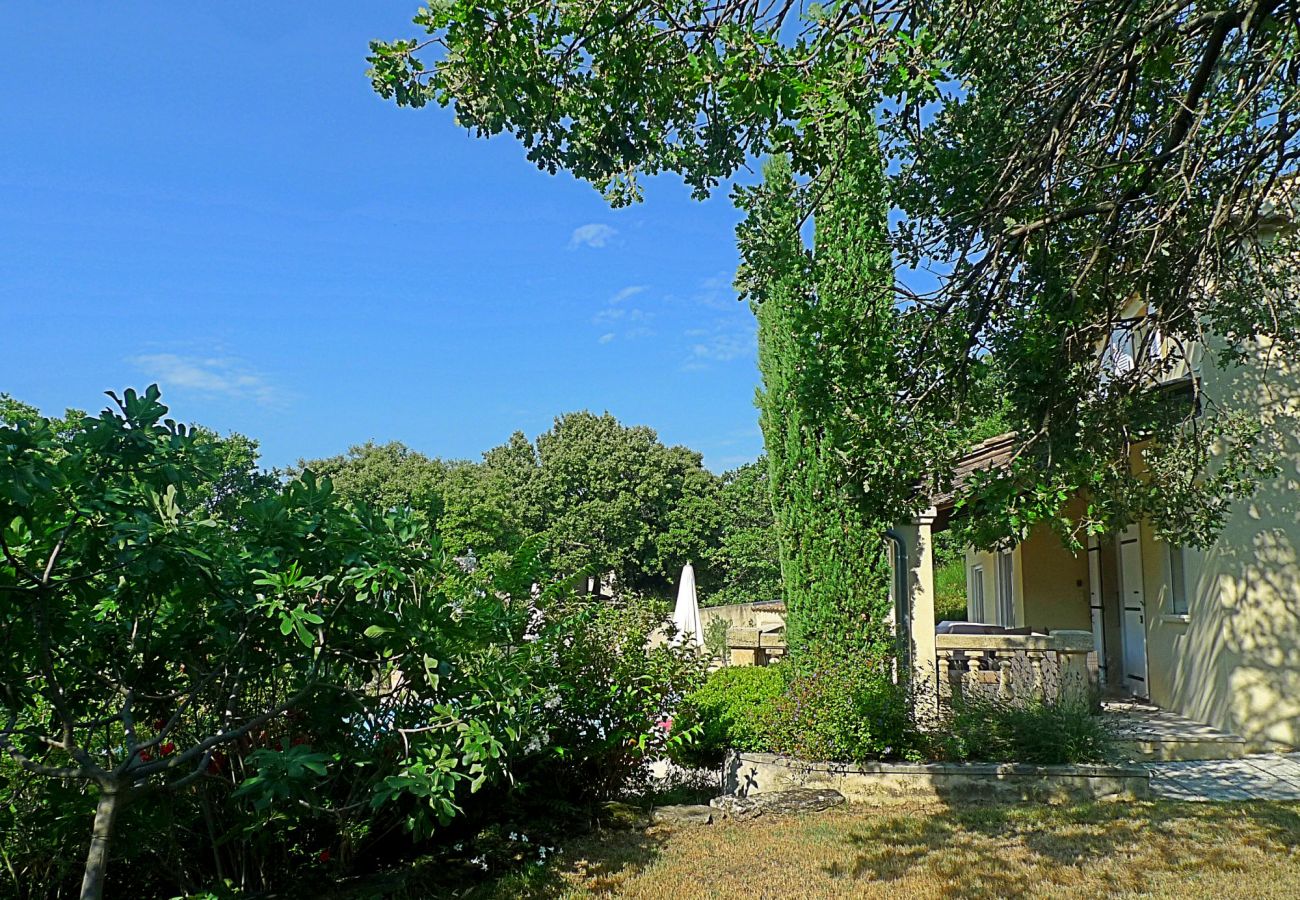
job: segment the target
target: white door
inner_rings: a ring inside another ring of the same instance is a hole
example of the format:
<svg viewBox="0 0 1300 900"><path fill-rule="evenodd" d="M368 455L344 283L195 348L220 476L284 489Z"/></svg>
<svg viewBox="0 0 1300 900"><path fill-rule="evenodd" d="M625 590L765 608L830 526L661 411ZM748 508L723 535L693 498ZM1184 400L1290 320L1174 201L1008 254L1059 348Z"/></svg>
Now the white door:
<svg viewBox="0 0 1300 900"><path fill-rule="evenodd" d="M1091 623L1097 660L1098 680L1101 685L1107 685L1106 647L1103 608L1101 552L1100 542L1096 536L1089 536L1087 552L1089 580L1089 599Z"/></svg>
<svg viewBox="0 0 1300 900"><path fill-rule="evenodd" d="M1124 678L1125 684L1136 697L1149 697L1145 626L1145 609L1142 582L1142 566L1138 526L1132 525L1122 534L1119 543L1119 566L1123 645Z"/></svg>

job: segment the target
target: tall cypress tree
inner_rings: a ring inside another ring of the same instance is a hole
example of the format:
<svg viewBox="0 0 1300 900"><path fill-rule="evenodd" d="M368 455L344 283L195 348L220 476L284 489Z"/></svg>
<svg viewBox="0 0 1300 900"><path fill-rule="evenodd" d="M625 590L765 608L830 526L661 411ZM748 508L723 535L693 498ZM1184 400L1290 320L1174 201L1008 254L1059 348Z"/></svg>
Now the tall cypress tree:
<svg viewBox="0 0 1300 900"><path fill-rule="evenodd" d="M833 156L841 165L821 187L825 192L816 217L814 251L807 250L801 238L795 180L788 161L777 157L766 165L764 186L745 194L748 215L738 232L743 259L740 284L750 298L759 325L759 362L764 384L758 402L766 447L786 598L788 640L796 656L818 647L835 652L881 647L888 589L881 537L886 524L873 510L875 503L854 454L861 450L863 428L881 428L891 419L895 395L891 382L895 324L881 157L872 124L840 131Z"/></svg>

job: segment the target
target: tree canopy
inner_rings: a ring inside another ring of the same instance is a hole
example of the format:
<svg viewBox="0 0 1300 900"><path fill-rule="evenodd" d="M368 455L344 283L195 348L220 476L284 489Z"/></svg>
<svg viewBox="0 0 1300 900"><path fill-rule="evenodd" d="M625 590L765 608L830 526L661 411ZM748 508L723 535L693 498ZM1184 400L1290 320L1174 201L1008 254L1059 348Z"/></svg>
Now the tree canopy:
<svg viewBox="0 0 1300 900"><path fill-rule="evenodd" d="M554 572L613 574L623 590L663 597L673 592L683 564L694 562L704 603L740 602L772 598L779 574L766 479L745 473L741 485L730 474L719 477L707 470L698 451L663 444L651 428L623 425L609 413L572 412L556 418L551 428L531 440L519 431L475 462L450 462L425 456L398 443L361 445L340 456L300 462L296 471L328 476L341 496L387 509L407 507L423 515L452 553L472 552L480 558L516 552L528 539L537 538L545 564Z"/></svg>
<svg viewBox="0 0 1300 900"><path fill-rule="evenodd" d="M863 417L866 430L908 418L963 423L970 415L972 368L990 352L999 362L1008 425L1018 434L1020 466L970 488L999 532L1012 537L1044 519L1073 535L1083 528L1116 528L1142 514L1198 543L1211 538L1216 523L1196 517L1206 498L1186 481L1204 475L1212 443L1234 475L1215 488L1234 494L1260 472L1261 436L1217 396L1175 409L1152 410L1151 389L1176 366L1178 353L1149 352L1156 334L1162 348L1202 344L1219 364L1230 365L1263 337L1277 353L1295 359L1300 308L1278 269L1296 240L1286 233L1258 239L1294 210L1292 179L1300 159L1300 11L1295 0L1043 0L750 4L577 0L571 3L452 0L422 8L414 20L422 35L371 44L371 76L377 92L406 106L452 105L459 123L481 135L514 134L545 171L569 170L623 204L640 198L639 176L675 171L702 197L768 153L790 157L799 223L816 216L848 157L828 135L846 110L876 114L886 165L892 259L905 273L894 285L901 314L893 347L902 376L888 415ZM924 469L939 489L950 472L956 448L901 444L893 479ZM1141 347L1122 374L1108 370L1100 347L1117 338ZM1061 518L1062 499L1085 487L1100 498L1078 522ZM1152 480L1122 477L1135 446L1146 443ZM857 465L876 470L890 461L858 456Z"/></svg>
<svg viewBox="0 0 1300 900"><path fill-rule="evenodd" d="M425 514L433 522L442 514L445 484L451 464L414 451L396 440L381 445L371 441L350 448L347 453L308 462L302 460L290 474L299 474L309 467L317 476L330 478L340 495L381 508L409 507Z"/></svg>
<svg viewBox="0 0 1300 900"><path fill-rule="evenodd" d="M784 598L778 542L775 531L767 459L762 458L722 474L718 501L718 514L722 523L717 544L706 553L713 588L701 600L711 605L731 603L780 601Z"/></svg>

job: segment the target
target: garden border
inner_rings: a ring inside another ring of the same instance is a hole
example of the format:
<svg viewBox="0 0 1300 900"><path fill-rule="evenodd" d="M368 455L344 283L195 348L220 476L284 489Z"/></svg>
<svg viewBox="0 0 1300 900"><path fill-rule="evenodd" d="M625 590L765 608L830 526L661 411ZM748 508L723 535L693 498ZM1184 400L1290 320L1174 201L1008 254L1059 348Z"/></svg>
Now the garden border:
<svg viewBox="0 0 1300 900"><path fill-rule="evenodd" d="M963 802L994 799L1069 802L1100 799L1128 799L1149 797L1149 770L1137 765L1035 765L1016 763L917 763L895 762L838 763L805 761L776 754L728 750L722 767L722 788L725 795L742 796L800 788L825 788L839 791L850 802L882 804L924 801Z"/></svg>

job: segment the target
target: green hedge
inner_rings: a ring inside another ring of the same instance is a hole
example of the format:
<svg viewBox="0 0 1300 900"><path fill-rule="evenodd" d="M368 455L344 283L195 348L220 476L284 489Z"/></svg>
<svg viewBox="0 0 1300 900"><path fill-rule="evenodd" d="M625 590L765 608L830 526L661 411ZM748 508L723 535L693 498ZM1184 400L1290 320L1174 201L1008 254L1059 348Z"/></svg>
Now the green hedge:
<svg viewBox="0 0 1300 900"><path fill-rule="evenodd" d="M687 696L679 713L679 719L684 726L700 725L700 732L689 745L680 749L676 755L679 762L686 765L717 766L727 748L755 751L769 750L766 719L770 705L785 691L786 681L783 670L779 667L726 667L713 672L703 685Z"/></svg>
<svg viewBox="0 0 1300 900"><path fill-rule="evenodd" d="M934 755L950 759L1045 764L1101 763L1110 761L1115 754L1115 738L1106 720L1096 712L1096 703L1085 695L1051 700L998 700L973 696L955 703L935 741Z"/></svg>
<svg viewBox="0 0 1300 900"><path fill-rule="evenodd" d="M1106 762L1114 756L1115 739L1092 699L1082 695L1051 701L970 696L947 708L938 727L918 728L907 686L894 684L889 660L861 654L824 658L802 669L775 667L731 667L713 672L702 686L687 695L678 712L677 726L699 729L692 740L674 749L673 757L679 764L703 767L718 766L726 749L779 753L810 760L857 762L873 760L966 760L1049 764Z"/></svg>
<svg viewBox="0 0 1300 900"><path fill-rule="evenodd" d="M890 659L862 652L845 654L823 654L793 676L781 697L774 701L765 724L770 738L770 750L804 759L849 762L886 759L922 760L928 751L926 737L916 728L907 686L894 683Z"/></svg>

